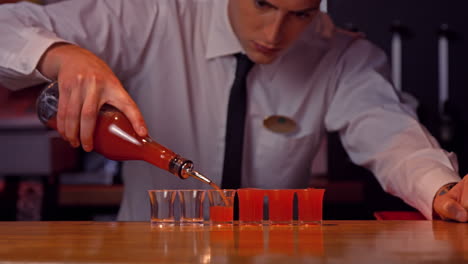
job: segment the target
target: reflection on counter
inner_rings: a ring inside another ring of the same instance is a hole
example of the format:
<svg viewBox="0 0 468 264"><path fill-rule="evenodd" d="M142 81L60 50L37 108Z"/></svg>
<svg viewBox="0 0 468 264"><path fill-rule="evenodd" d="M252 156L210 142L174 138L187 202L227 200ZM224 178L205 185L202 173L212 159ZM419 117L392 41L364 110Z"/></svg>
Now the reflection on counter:
<svg viewBox="0 0 468 264"><path fill-rule="evenodd" d="M158 227L146 222L82 222L64 221L62 222L0 222L0 253L2 261L16 263L63 263L69 261L76 263L212 263L220 264L227 263L285 263L289 264L304 263L436 263L467 263L468 259L467 242L468 224L438 221L325 221L323 225L311 226L185 226Z"/></svg>
<svg viewBox="0 0 468 264"><path fill-rule="evenodd" d="M198 263L208 263L214 259L219 259L228 256L246 257L263 256L261 255L296 256L319 257L325 255L323 233L321 225L311 225L303 226L299 225L258 226L241 225L212 226L163 226L151 226L151 243L152 247L162 249L161 257L163 261L177 260L176 251L172 250L175 244L179 248L190 249L184 251L185 257L195 260Z"/></svg>

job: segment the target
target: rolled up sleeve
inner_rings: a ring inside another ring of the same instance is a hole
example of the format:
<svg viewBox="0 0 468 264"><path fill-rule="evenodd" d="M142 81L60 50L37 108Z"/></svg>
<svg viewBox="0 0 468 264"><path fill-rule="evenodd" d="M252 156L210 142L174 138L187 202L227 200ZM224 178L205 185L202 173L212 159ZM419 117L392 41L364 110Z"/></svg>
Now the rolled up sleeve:
<svg viewBox="0 0 468 264"><path fill-rule="evenodd" d="M157 1L140 1L136 2L120 0L81 0L77 1L66 1L43 6L25 2L14 4L0 5L0 83L10 89L16 90L46 81L47 79L36 70L39 61L48 48L55 43L62 42L72 43L91 51L107 63L119 78L125 78L141 64L142 53L147 50L146 46L151 38L153 26L158 13L156 6Z"/></svg>
<svg viewBox="0 0 468 264"><path fill-rule="evenodd" d="M6 87L15 90L34 85L49 80L36 70L37 64L44 53L52 44L65 41L52 32L44 27L50 26L50 20L45 16L41 16L38 14L41 8L37 5L29 3L22 3L18 4L10 4L1 6L0 11L0 37L0 60L1 64L0 69L0 82ZM30 14L36 13L36 18L41 21L34 22L30 19L22 19L16 15L26 10ZM43 27L38 27L39 22L42 22Z"/></svg>
<svg viewBox="0 0 468 264"><path fill-rule="evenodd" d="M391 84L387 58L383 52L365 40L359 39L349 46L347 50L343 55L337 67L337 84L335 94L325 119L327 129L331 131L338 131L345 149L353 162L372 171L385 191L403 199L405 202L419 210L427 219L432 219L432 204L435 193L444 184L460 180L455 154L444 151L423 125L418 122L416 114L411 107L403 103L400 97Z"/></svg>

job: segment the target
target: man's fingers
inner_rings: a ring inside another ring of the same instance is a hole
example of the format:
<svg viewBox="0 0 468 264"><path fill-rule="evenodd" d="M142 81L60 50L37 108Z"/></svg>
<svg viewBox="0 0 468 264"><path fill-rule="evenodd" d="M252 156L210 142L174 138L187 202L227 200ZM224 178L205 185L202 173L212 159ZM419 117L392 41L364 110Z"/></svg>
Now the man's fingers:
<svg viewBox="0 0 468 264"><path fill-rule="evenodd" d="M124 113L131 123L133 128L137 133L138 135L142 137L146 137L148 132L147 131L146 125L143 118L141 113L136 105L130 97L126 94L128 97L122 99L122 103L116 103L111 105L113 105L117 108Z"/></svg>
<svg viewBox="0 0 468 264"><path fill-rule="evenodd" d="M461 206L457 201L451 198L447 197L442 197L445 199L442 199L437 207L439 215L444 219L450 219L455 220L461 222L466 222L467 220L467 213L466 209Z"/></svg>
<svg viewBox="0 0 468 264"><path fill-rule="evenodd" d="M83 78L79 74L77 81L77 86L73 87L70 94L66 110L65 129L65 136L70 143L74 147L78 147L80 144L79 136L81 115L81 111L83 103L83 97L82 99L83 90L82 92L83 86Z"/></svg>
<svg viewBox="0 0 468 264"><path fill-rule="evenodd" d="M70 90L66 83L59 79L58 81L59 89L59 93L60 93L58 105L58 110L56 118L57 126L57 130L60 134L64 140L67 140L65 136L65 129L66 111L69 99L70 94Z"/></svg>
<svg viewBox="0 0 468 264"><path fill-rule="evenodd" d="M461 183L461 195L460 202L463 207L467 210L468 210L468 176L465 176Z"/></svg>
<svg viewBox="0 0 468 264"><path fill-rule="evenodd" d="M81 111L80 136L81 142L84 150L90 152L93 148L93 138L97 116L100 106L98 103L98 98L97 91L96 82L95 78L91 78L84 83L87 87L87 91Z"/></svg>

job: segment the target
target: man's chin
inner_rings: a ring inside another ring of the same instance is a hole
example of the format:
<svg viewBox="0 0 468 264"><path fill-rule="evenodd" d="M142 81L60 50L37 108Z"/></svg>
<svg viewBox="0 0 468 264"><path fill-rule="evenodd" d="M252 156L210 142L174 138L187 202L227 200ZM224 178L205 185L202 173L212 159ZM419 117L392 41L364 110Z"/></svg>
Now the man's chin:
<svg viewBox="0 0 468 264"><path fill-rule="evenodd" d="M259 64L269 64L275 61L276 58L278 57L277 54L267 55L257 52L252 52L254 53L248 54L249 57L254 63Z"/></svg>

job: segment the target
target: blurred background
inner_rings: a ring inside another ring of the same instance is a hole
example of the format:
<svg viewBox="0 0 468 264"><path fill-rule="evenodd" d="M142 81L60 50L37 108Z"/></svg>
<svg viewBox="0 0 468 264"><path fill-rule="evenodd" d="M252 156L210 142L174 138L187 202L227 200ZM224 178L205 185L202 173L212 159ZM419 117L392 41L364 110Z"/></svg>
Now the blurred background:
<svg viewBox="0 0 468 264"><path fill-rule="evenodd" d="M460 175L466 175L468 167L468 144L463 136L468 128L468 109L463 108L468 92L468 76L465 62L468 58L468 30L464 13L468 8L468 2L460 0L446 1L400 0L388 1L356 0L323 0L321 8L331 15L337 25L349 30L360 32L386 52L391 63L393 80L397 89L402 92L402 98L416 108L420 120L439 141L444 148L457 154L460 167ZM14 93L2 87L0 82L0 221L11 220L115 220L122 193L122 182L120 176L120 164L106 159L98 154L71 148L56 132L48 130L38 121L35 111L35 98L43 87L35 87ZM324 219L374 219L373 213L377 211L415 211L398 199L385 193L370 172L352 164L344 151L337 134L329 134L323 144L312 169L314 176L309 185L326 189L324 204ZM0 0L0 4L18 2L13 0ZM37 4L48 4L59 1L38 1Z"/></svg>

